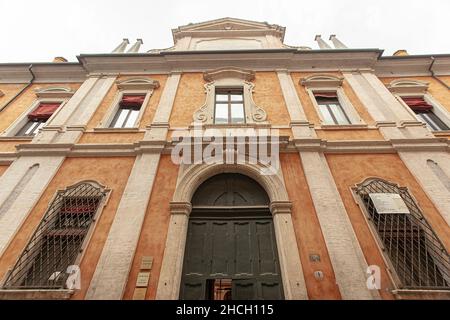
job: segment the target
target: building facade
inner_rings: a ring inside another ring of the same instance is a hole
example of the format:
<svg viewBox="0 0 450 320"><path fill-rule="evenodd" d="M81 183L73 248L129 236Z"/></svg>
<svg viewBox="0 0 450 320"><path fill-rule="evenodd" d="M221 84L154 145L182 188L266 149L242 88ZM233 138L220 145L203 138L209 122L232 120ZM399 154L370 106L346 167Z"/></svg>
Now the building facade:
<svg viewBox="0 0 450 320"><path fill-rule="evenodd" d="M51 63L0 65L0 299L413 299L444 299L450 297L450 55L409 55L403 51L385 57L379 49L349 49L332 34L328 42L317 35L318 49L290 46L283 43L285 29L277 25L227 18L173 28L174 47L140 53L141 39L129 47L127 38L110 54L80 54L75 64L58 57Z"/></svg>

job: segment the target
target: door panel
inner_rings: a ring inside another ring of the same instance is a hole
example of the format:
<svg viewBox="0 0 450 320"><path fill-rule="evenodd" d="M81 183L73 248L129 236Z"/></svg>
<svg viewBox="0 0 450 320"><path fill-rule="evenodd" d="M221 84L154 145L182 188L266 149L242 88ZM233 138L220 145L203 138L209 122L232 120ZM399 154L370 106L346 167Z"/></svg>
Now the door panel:
<svg viewBox="0 0 450 320"><path fill-rule="evenodd" d="M205 299L207 295L207 281L213 279L232 279L232 299L250 300L255 299L283 299L282 283L278 263L277 249L274 234L272 217L241 217L237 211L232 219L224 217L215 219L204 217L191 217L189 222L182 282L180 293L180 299Z"/></svg>

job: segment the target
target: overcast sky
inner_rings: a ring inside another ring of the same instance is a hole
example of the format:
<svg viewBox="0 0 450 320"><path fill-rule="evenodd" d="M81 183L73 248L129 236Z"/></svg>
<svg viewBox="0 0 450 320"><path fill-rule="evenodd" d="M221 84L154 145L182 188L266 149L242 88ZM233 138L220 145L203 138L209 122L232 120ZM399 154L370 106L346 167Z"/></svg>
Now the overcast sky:
<svg viewBox="0 0 450 320"><path fill-rule="evenodd" d="M398 49L406 49L411 54L450 53L450 0L298 0L294 1L274 0L260 0L256 1L244 0L107 0L41 0L37 1L15 0L0 0L0 28L1 32L0 49L0 63L9 62L35 62L50 61L56 56L62 56L71 61L76 61L76 56L81 53L108 53L126 37L132 42L137 38L142 38L144 42L140 52L155 48L164 48L172 46L171 29L192 22L199 22L228 16L258 21L265 21L286 27L285 44L318 48L313 37L320 33L325 40L333 33L350 48L379 48L385 50L384 55L390 55Z"/></svg>

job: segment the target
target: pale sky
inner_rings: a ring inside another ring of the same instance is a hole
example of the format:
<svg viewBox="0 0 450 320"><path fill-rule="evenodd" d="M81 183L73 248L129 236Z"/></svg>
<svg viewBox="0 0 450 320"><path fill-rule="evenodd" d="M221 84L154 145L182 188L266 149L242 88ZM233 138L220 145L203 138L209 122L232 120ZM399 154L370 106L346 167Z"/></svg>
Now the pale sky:
<svg viewBox="0 0 450 320"><path fill-rule="evenodd" d="M181 25L225 17L232 17L258 21L264 21L286 27L285 44L297 46L307 46L318 49L313 37L319 33L326 41L330 34L336 34L340 40L350 48L379 48L385 50L384 55L390 55L398 49L406 49L411 54L427 54L450 53L450 0L295 0L291 1L279 0L157 0L41 0L37 1L21 0L0 0L0 63L11 62L41 62L50 61L56 56L62 56L71 61L77 61L76 56L82 53L109 53L120 43L122 38L129 38L132 44L136 38L142 38L144 42L141 52L151 49L173 46L171 29Z"/></svg>

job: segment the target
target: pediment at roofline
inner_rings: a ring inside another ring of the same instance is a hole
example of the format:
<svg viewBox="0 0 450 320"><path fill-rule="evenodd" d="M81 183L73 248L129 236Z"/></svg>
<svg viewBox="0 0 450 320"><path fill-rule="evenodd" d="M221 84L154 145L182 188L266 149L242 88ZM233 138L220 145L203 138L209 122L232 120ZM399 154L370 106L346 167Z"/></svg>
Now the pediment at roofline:
<svg viewBox="0 0 450 320"><path fill-rule="evenodd" d="M259 22L228 17L219 19L207 21L199 23L193 23L173 29L172 32L174 40L182 38L183 36L196 34L213 33L221 32L225 33L244 32L262 33L266 32L269 34L277 34L282 40L284 37L285 28L277 25L270 24L266 22Z"/></svg>

